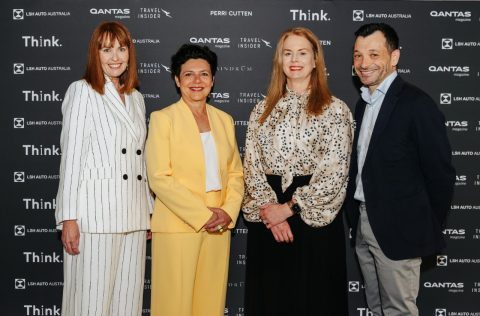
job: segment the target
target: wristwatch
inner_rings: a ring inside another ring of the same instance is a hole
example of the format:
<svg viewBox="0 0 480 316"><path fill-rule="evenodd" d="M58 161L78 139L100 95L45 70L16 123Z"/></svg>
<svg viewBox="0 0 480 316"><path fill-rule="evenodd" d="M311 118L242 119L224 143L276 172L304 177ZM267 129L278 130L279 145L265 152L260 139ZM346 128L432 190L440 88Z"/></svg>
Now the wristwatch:
<svg viewBox="0 0 480 316"><path fill-rule="evenodd" d="M294 214L298 214L302 211L298 203L294 203L293 201L289 201L288 203L287 201L287 204Z"/></svg>

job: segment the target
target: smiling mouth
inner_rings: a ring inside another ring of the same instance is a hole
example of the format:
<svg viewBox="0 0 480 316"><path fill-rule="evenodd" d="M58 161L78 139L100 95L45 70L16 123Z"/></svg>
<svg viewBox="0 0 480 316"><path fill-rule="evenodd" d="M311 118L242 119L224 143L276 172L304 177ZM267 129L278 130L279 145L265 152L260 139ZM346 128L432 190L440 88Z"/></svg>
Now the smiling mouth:
<svg viewBox="0 0 480 316"><path fill-rule="evenodd" d="M116 69L121 67L123 65L121 64L109 64L110 69L111 68L115 68Z"/></svg>
<svg viewBox="0 0 480 316"><path fill-rule="evenodd" d="M303 67L297 66L292 66L290 67L289 67L291 71L299 71L303 69Z"/></svg>
<svg viewBox="0 0 480 316"><path fill-rule="evenodd" d="M370 76L378 70L376 69L367 69L363 70L361 69L357 72L362 76L366 77Z"/></svg>
<svg viewBox="0 0 480 316"><path fill-rule="evenodd" d="M359 72L363 75L367 75L367 76L372 74L374 72L371 70L367 71L361 71Z"/></svg>
<svg viewBox="0 0 480 316"><path fill-rule="evenodd" d="M205 88L201 87L190 87L190 91L191 90L195 92L198 92L203 90Z"/></svg>

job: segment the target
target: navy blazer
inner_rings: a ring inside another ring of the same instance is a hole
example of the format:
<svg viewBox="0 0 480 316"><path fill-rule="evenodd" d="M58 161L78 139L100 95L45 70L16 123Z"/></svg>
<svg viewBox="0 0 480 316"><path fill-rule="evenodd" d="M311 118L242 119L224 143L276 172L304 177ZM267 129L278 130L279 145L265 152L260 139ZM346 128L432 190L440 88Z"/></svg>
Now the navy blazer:
<svg viewBox="0 0 480 316"><path fill-rule="evenodd" d="M436 253L445 246L442 230L452 200L455 177L455 170L451 162L451 149L447 136L444 117L432 99L426 93L397 76L387 91L375 124L363 168L362 177L367 213L372 230L384 254L391 259L396 260L426 256ZM354 199L358 169L357 154L358 137L366 104L361 98L357 103L355 111L356 128L350 166L350 175L346 200L344 205L352 230L354 243L359 215L359 202Z"/></svg>

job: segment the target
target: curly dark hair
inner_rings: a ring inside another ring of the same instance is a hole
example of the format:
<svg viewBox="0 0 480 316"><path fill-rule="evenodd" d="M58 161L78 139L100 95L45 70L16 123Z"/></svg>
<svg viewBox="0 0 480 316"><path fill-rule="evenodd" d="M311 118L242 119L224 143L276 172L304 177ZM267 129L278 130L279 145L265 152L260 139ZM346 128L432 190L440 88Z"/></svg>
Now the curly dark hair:
<svg viewBox="0 0 480 316"><path fill-rule="evenodd" d="M201 46L194 44L183 44L178 50L171 58L171 73L172 79L180 76L181 66L189 60L192 59L202 59L208 62L212 75L214 77L217 69L217 55L206 46Z"/></svg>

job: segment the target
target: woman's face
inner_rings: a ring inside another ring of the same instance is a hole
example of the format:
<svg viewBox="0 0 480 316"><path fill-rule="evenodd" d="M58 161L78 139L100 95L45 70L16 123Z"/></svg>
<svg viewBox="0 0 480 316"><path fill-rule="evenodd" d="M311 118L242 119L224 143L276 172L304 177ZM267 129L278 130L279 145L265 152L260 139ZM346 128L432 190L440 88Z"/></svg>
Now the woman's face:
<svg viewBox="0 0 480 316"><path fill-rule="evenodd" d="M112 79L118 78L124 73L127 68L129 59L129 52L128 47L120 45L116 38L113 43L105 39L99 51L99 56L102 69L105 75Z"/></svg>
<svg viewBox="0 0 480 316"><path fill-rule="evenodd" d="M283 69L288 81L297 81L310 80L311 73L315 66L315 60L312 46L308 40L304 37L292 34L288 36L284 42L282 53L282 61Z"/></svg>
<svg viewBox="0 0 480 316"><path fill-rule="evenodd" d="M175 77L175 81L178 88L180 89L182 98L187 102L196 102L201 101L205 102L213 86L214 80L209 63L203 59L188 59L181 67L180 75Z"/></svg>

